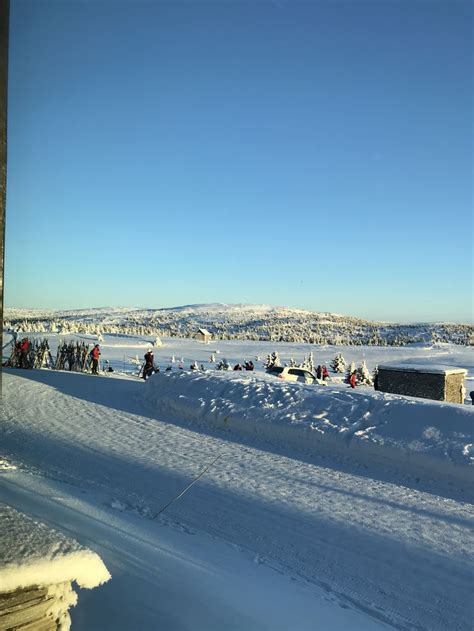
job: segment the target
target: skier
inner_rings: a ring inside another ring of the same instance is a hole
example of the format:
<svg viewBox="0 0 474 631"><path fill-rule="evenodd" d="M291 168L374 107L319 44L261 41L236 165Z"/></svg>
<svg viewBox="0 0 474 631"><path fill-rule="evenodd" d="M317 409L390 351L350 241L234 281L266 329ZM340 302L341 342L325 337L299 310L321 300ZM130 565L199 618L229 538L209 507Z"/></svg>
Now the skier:
<svg viewBox="0 0 474 631"><path fill-rule="evenodd" d="M355 370L351 375L349 380L350 386L351 388L355 388L356 386L357 379Z"/></svg>
<svg viewBox="0 0 474 631"><path fill-rule="evenodd" d="M90 356L92 360L92 374L96 375L100 374L98 373L99 363L99 358L101 354L99 344L95 344L93 348L90 353Z"/></svg>
<svg viewBox="0 0 474 631"><path fill-rule="evenodd" d="M323 366L319 365L317 367L316 375L319 380L322 378L322 367Z"/></svg>
<svg viewBox="0 0 474 631"><path fill-rule="evenodd" d="M145 380L154 373L154 358L153 353L151 349L150 348L144 356L145 361L145 365L143 369L143 379Z"/></svg>
<svg viewBox="0 0 474 631"><path fill-rule="evenodd" d="M474 405L474 391L471 391L470 393L470 397L472 401L472 405Z"/></svg>
<svg viewBox="0 0 474 631"><path fill-rule="evenodd" d="M325 380L329 377L329 373L325 364L324 366L323 364L322 369L322 376L323 380Z"/></svg>

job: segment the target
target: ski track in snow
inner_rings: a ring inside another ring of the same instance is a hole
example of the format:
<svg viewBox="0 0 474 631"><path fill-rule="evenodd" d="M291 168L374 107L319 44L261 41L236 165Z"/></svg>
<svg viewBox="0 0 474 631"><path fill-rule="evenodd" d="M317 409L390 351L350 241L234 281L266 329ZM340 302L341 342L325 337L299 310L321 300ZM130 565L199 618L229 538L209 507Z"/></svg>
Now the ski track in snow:
<svg viewBox="0 0 474 631"><path fill-rule="evenodd" d="M194 431L192 425L155 418L139 399L145 384L126 379L109 379L62 373L29 371L28 375L4 371L4 419L0 458L6 476L10 466L74 485L118 511L130 511L146 520L182 489L218 454L222 456L191 491L167 510L161 521L194 532L202 531L252 554L257 562L311 584L319 585L374 617L388 622L401 629L468 630L472 623L472 590L473 512L470 504L384 479L334 461L308 462L232 441L232 436L216 430ZM289 388L282 392L281 405L290 408L298 400L298 391ZM264 383L258 393L261 403L275 404Z"/></svg>

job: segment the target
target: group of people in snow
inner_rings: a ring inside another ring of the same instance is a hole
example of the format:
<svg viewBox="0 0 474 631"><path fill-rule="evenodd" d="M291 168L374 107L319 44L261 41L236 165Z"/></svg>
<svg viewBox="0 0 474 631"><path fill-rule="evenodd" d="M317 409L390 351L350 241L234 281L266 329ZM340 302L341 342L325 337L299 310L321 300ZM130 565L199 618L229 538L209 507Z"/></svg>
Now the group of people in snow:
<svg viewBox="0 0 474 631"><path fill-rule="evenodd" d="M317 366L316 375L317 379L321 380L325 380L330 377L329 376L329 372L326 366L327 365L319 365Z"/></svg>
<svg viewBox="0 0 474 631"><path fill-rule="evenodd" d="M32 347L32 343L26 336L19 341L15 341L12 345L12 355L5 365L21 368L32 368L30 357ZM146 381L151 375L160 371L159 367L155 365L153 352L150 348L144 356L144 363L139 375ZM99 362L101 354L100 345L96 343L89 354L92 375L99 375ZM237 363L233 368L234 371L253 371L255 367L252 360L246 360L243 364ZM326 365L317 365L316 374L317 379L326 380L329 376L329 372ZM357 385L357 375L355 369L349 376L348 383L351 388L355 389ZM197 370L206 371L202 363L199 367L195 360L190 366L190 370ZM375 390L378 390L378 374L376 373L373 384ZM469 393L473 406L474 404L474 390ZM108 371L113 372L112 368L108 366ZM183 369L182 363L178 368ZM171 370L170 366L167 370Z"/></svg>
<svg viewBox="0 0 474 631"><path fill-rule="evenodd" d="M250 361L245 361L243 365L239 363L235 364L233 368L234 371L240 371L244 370L249 371L253 371L254 369L254 365L251 359Z"/></svg>
<svg viewBox="0 0 474 631"><path fill-rule="evenodd" d="M53 368L54 364L49 347L48 339L42 339L30 340L27 336L18 341L15 336L11 343L11 352L10 356L2 365L14 368L29 369L35 368L38 369L44 367Z"/></svg>
<svg viewBox="0 0 474 631"><path fill-rule="evenodd" d="M12 351L11 355L9 359L4 365L24 369L32 367L29 356L31 348L32 348L30 340L26 337L18 341L17 342L16 338L12 344Z"/></svg>
<svg viewBox="0 0 474 631"><path fill-rule="evenodd" d="M92 374L99 375L99 363L100 351L99 344L96 344L89 353L87 347L84 343L63 342L58 345L56 360L54 360L51 354L48 340L46 338L31 340L26 336L20 340L14 340L12 343L12 350L10 358L3 364L14 368L29 369L35 368L38 369L45 367L57 369L57 370L84 371L90 366Z"/></svg>

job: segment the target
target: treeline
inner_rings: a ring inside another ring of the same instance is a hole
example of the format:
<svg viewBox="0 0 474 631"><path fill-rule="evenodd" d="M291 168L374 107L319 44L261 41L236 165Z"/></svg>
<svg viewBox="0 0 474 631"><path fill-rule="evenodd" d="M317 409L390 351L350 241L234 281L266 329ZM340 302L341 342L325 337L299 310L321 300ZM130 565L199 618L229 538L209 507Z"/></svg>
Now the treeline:
<svg viewBox="0 0 474 631"><path fill-rule="evenodd" d="M241 340L304 343L323 345L344 345L403 346L416 343L432 344L438 342L444 342L470 346L474 346L474 329L473 325L455 324L399 325L378 323L342 316L314 315L298 312L290 317L286 312L282 317L275 313L255 315L249 314L224 314L219 317L214 314L185 315L169 311L163 312L157 311L139 316L123 314L120 320L109 317L105 314L97 314L94 319L76 319L72 316L51 318L12 318L4 323L5 328L22 333L46 333L98 335L106 333L139 336L164 336L186 338L192 337L199 328L207 328L216 340Z"/></svg>

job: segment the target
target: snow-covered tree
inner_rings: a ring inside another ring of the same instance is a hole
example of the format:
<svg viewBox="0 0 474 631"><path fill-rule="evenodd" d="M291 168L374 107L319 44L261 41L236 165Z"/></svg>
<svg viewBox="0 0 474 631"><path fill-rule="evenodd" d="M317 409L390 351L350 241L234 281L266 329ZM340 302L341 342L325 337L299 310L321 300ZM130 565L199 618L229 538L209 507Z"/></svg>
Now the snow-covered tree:
<svg viewBox="0 0 474 631"><path fill-rule="evenodd" d="M209 363L214 363L216 362L216 358L214 353L212 353L209 358Z"/></svg>
<svg viewBox="0 0 474 631"><path fill-rule="evenodd" d="M307 358L305 355L303 358L302 364L301 362L300 367L308 370L312 372L314 372L314 361L313 352L311 351Z"/></svg>
<svg viewBox="0 0 474 631"><path fill-rule="evenodd" d="M175 357L173 354L170 361L172 362L170 363L175 363L176 361Z"/></svg>
<svg viewBox="0 0 474 631"><path fill-rule="evenodd" d="M159 347L162 346L162 342L159 336L157 336L153 342L153 346L155 347Z"/></svg>
<svg viewBox="0 0 474 631"><path fill-rule="evenodd" d="M346 366L346 362L342 354L343 353L337 353L335 357L331 363L331 366L332 370L336 373L343 373Z"/></svg>
<svg viewBox="0 0 474 631"><path fill-rule="evenodd" d="M358 367L356 372L357 382L359 384L372 385L372 378L370 373L366 365L365 361L364 359L359 367Z"/></svg>
<svg viewBox="0 0 474 631"><path fill-rule="evenodd" d="M267 356L267 359L264 365L265 368L270 368L274 366L281 366L281 363L278 352L275 351L273 352Z"/></svg>

